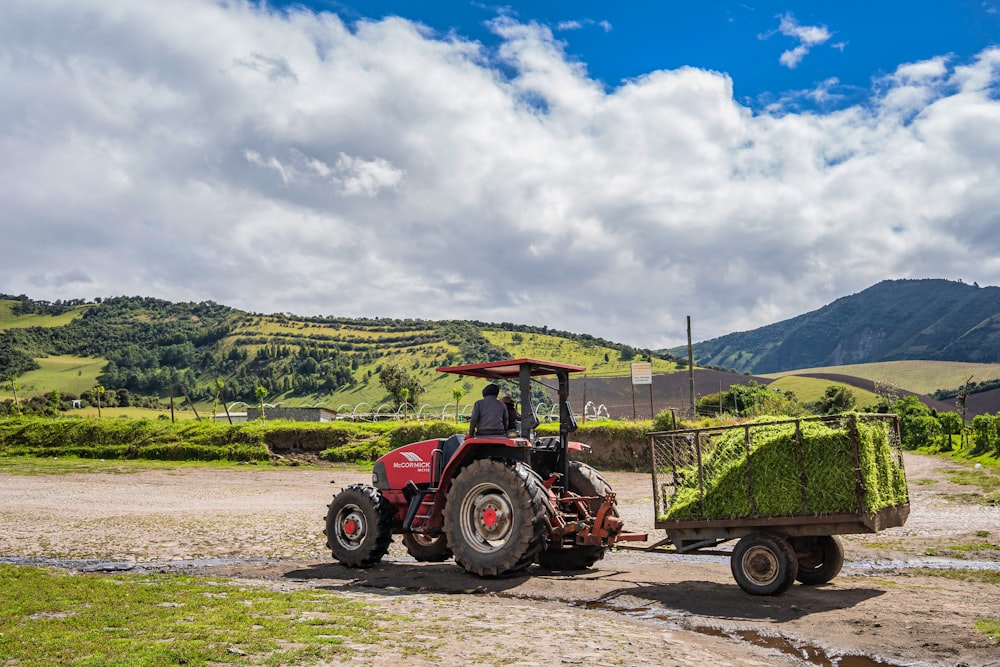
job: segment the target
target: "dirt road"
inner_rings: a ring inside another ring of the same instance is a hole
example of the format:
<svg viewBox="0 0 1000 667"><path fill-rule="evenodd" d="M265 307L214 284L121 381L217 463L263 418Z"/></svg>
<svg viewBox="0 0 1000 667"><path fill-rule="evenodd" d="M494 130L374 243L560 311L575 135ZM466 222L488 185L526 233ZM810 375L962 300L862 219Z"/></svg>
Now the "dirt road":
<svg viewBox="0 0 1000 667"><path fill-rule="evenodd" d="M974 487L953 485L941 471L948 463L915 455L907 458L912 510L907 525L872 536L847 536L847 562L843 574L827 586L797 586L775 598L747 596L734 584L726 558L614 552L586 573L567 576L532 567L526 576L495 580L475 579L450 562L426 565L409 558L397 540L385 561L369 570L350 570L330 561L322 531L326 503L342 485L367 481L367 472L331 467L149 470L37 476L0 475L0 560L14 562L54 561L84 569L123 568L189 572L257 579L279 587L324 587L410 616L399 642L389 646L358 646L352 665L693 665L820 665L852 667L883 665L1000 665L1000 647L975 626L980 619L1000 620L1000 586L928 575L925 568L1000 567L1000 507L975 503ZM650 479L644 474L612 473L606 475L618 494L621 513L630 530L653 530Z"/></svg>

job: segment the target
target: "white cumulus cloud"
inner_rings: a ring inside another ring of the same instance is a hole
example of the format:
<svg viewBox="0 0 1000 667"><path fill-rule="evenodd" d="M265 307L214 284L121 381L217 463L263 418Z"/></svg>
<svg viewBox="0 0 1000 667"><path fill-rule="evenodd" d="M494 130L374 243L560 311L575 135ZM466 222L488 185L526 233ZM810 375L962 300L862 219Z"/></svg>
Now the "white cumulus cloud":
<svg viewBox="0 0 1000 667"><path fill-rule="evenodd" d="M0 5L0 223L3 236L0 291L50 299L134 294L219 302L258 312L510 321L581 332L649 348L681 343L691 314L698 340L759 326L809 310L886 278L941 277L1000 283L1000 100L1000 49L986 50L970 63L941 58L905 64L878 83L868 103L831 113L755 112L733 101L732 81L723 73L688 67L648 73L611 90L591 79L546 27L499 17L492 25L502 43L494 50L396 18L347 25L333 13L279 12L240 0L173 0L167 4L106 0L8 0ZM807 48L830 38L825 28L794 27L787 28ZM815 94L835 94L832 80Z"/></svg>
<svg viewBox="0 0 1000 667"><path fill-rule="evenodd" d="M791 37L799 43L794 48L784 51L779 58L779 62L790 69L796 68L813 47L825 43L830 40L833 34L826 26L808 26L800 25L791 13L786 13L779 16L780 21L777 29L761 36L761 39L766 39L778 32L787 37ZM833 46L842 52L846 43L840 42Z"/></svg>

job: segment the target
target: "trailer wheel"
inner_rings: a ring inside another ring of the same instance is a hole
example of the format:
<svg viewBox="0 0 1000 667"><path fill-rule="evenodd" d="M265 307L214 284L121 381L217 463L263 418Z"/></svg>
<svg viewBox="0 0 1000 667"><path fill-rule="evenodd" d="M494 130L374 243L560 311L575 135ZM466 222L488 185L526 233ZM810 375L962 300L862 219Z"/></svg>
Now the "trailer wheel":
<svg viewBox="0 0 1000 667"><path fill-rule="evenodd" d="M582 570L590 567L603 558L608 548L603 546L574 546L564 547L557 544L556 548L545 550L539 553L538 561L541 566L554 571ZM581 496L603 496L612 491L611 487L595 468L578 461L571 461L569 473L569 490ZM593 516L605 503L601 500L590 501L589 513ZM615 517L619 516L617 508L613 507L610 513Z"/></svg>
<svg viewBox="0 0 1000 667"><path fill-rule="evenodd" d="M798 571L797 578L803 585L817 585L827 583L837 576L843 567L844 559L844 550L842 542L837 536L819 536L811 537L792 538L792 544L798 557Z"/></svg>
<svg viewBox="0 0 1000 667"><path fill-rule="evenodd" d="M740 539L731 556L731 570L736 581L743 590L752 595L779 595L790 587L796 578L798 569L798 561L787 539L777 534L766 532L754 532Z"/></svg>
<svg viewBox="0 0 1000 667"><path fill-rule="evenodd" d="M484 459L473 462L458 474L447 494L444 515L444 532L457 563L469 572L486 577L512 574L529 567L545 544L550 528L551 509L539 478L523 463Z"/></svg>
<svg viewBox="0 0 1000 667"><path fill-rule="evenodd" d="M408 553L419 562L443 562L452 556L452 552L448 547L446 537L442 534L431 536L417 533L407 532L403 534L402 541Z"/></svg>
<svg viewBox="0 0 1000 667"><path fill-rule="evenodd" d="M361 484L346 487L334 497L328 508L326 524L327 545L335 559L349 567L369 567L380 561L387 552L392 540L393 507L374 487Z"/></svg>

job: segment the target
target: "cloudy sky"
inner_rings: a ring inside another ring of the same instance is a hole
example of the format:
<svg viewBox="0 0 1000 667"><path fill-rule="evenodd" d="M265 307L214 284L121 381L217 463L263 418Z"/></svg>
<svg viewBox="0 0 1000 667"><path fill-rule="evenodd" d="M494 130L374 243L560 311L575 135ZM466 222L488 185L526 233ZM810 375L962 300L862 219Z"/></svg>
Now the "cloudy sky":
<svg viewBox="0 0 1000 667"><path fill-rule="evenodd" d="M653 348L683 343L687 314L700 340L789 318L888 278L944 278L1000 285L1000 2L753 2L683 3L523 2L496 7L477 1L268 3L227 0L3 0L0 9L0 291L51 300L133 294L177 300L210 300L256 312L504 321L547 326Z"/></svg>

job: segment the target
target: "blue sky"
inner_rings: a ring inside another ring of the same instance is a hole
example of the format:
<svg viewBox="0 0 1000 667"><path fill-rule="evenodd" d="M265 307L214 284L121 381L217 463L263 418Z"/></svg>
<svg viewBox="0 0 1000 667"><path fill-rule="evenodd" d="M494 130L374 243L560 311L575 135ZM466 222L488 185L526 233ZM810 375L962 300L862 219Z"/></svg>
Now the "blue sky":
<svg viewBox="0 0 1000 667"><path fill-rule="evenodd" d="M53 300L135 294L185 301L211 300L253 312L514 322L584 333L645 348L683 344L689 315L698 341L800 315L889 278L939 278L1000 285L1000 29L997 0L981 2L527 3L500 6L451 1L264 3L247 0L4 0L0 5L0 292Z"/></svg>
<svg viewBox="0 0 1000 667"><path fill-rule="evenodd" d="M370 0L363 2L318 1L301 3L271 2L275 7L305 6L317 11L335 12L347 21L379 20L387 16L398 16L422 23L442 37L453 33L495 49L501 40L488 26L498 15L547 26L564 46L567 57L585 66L590 76L612 88L627 80L658 70L688 66L724 72L733 79L735 100L752 108L763 108L777 100L792 96L799 108L827 110L863 101L870 93L874 81L894 71L903 62L914 62L948 54L963 62L1000 39L1000 4L997 0L833 1L828 0L673 2L540 1L497 4L464 0ZM827 86L834 95L821 103L800 93Z"/></svg>

